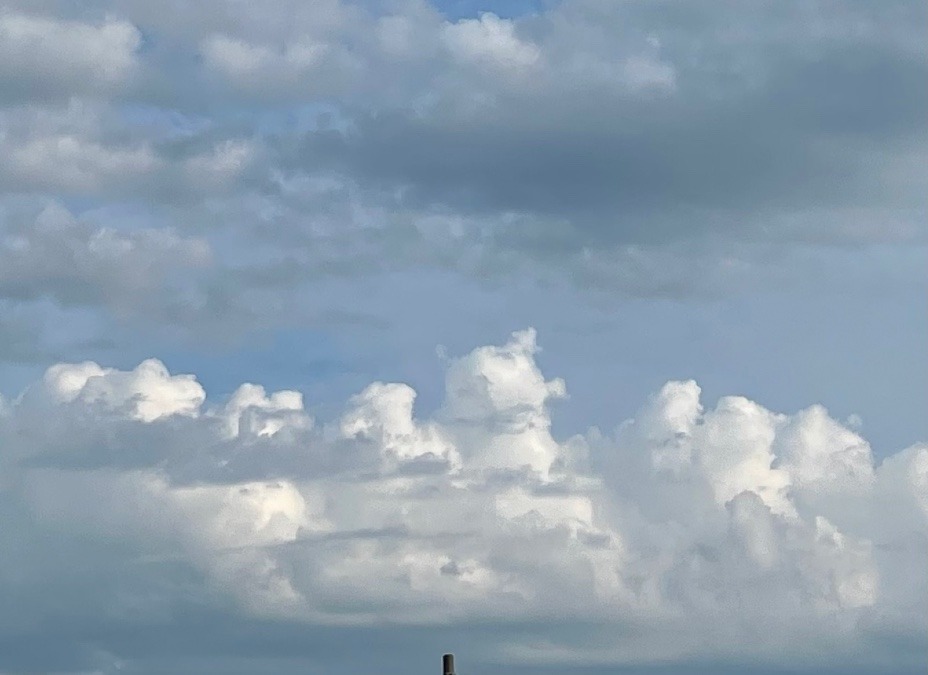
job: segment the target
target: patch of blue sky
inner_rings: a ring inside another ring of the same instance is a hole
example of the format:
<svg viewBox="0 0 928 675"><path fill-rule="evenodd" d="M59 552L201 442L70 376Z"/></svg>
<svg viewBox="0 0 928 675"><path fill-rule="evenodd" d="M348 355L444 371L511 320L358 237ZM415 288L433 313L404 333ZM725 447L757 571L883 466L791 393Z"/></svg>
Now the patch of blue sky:
<svg viewBox="0 0 928 675"><path fill-rule="evenodd" d="M223 401L243 383L258 384L270 392L281 390L296 390L304 394L306 406L329 416L336 414L366 375L372 364L359 362L346 354L330 331L301 328L297 330L277 330L258 336L252 335L243 342L221 346L176 345L172 348L159 350L161 358L173 373L194 373L211 401Z"/></svg>

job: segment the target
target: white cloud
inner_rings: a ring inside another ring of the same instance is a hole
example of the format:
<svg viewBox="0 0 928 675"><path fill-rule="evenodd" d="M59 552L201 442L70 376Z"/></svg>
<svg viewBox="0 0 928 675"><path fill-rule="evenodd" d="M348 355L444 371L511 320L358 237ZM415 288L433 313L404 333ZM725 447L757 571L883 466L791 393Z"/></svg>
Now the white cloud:
<svg viewBox="0 0 928 675"><path fill-rule="evenodd" d="M305 412L301 393L293 391L279 391L268 395L262 386L251 384L243 384L236 390L224 408L222 416L226 419L228 437L232 438L244 436L270 437L287 428L304 429L312 426L312 420Z"/></svg>
<svg viewBox="0 0 928 675"><path fill-rule="evenodd" d="M516 32L515 24L510 20L501 18L490 12L484 12L476 19L462 19L454 23L447 23L443 29L444 43L454 58L463 62L499 68L524 68L535 64L541 57L540 49L533 43L520 39Z"/></svg>
<svg viewBox="0 0 928 675"><path fill-rule="evenodd" d="M460 458L458 452L442 430L433 424L423 425L417 423L413 417L413 407L416 394L412 388L403 384L374 383L351 399L352 408L345 414L340 422L340 434L347 439L361 439L374 443L389 466L394 463L420 459L442 460L452 471L460 467Z"/></svg>
<svg viewBox="0 0 928 675"><path fill-rule="evenodd" d="M196 415L205 398L205 392L191 375L172 376L161 361L150 359L141 363L133 371L125 372L102 368L93 362L77 364L59 364L51 367L45 372L44 383L55 402L70 403L77 401L85 405L101 405L109 411L124 411L130 418L145 422L150 422L174 415Z"/></svg>
<svg viewBox="0 0 928 675"><path fill-rule="evenodd" d="M853 493L868 490L874 482L873 456L869 444L854 431L831 418L823 406L813 406L794 415L778 435L776 454L781 458L785 469L794 479L797 489L807 489L813 492L835 492Z"/></svg>
<svg viewBox="0 0 928 675"><path fill-rule="evenodd" d="M546 383L534 360L537 349L534 329L513 334L511 341L502 347L484 347L476 350L450 367L446 383L446 399L442 413L450 422L456 436L457 443L475 467L518 470L527 467L546 478L563 450L550 435L550 418L547 411L547 400L567 395L564 381L556 379Z"/></svg>
<svg viewBox="0 0 928 675"><path fill-rule="evenodd" d="M203 573L210 602L235 601L244 615L340 625L472 620L582 619L605 625L647 620L650 629L598 655L607 661L622 662L641 657L782 658L784 663L815 663L825 643L833 662L846 663L877 633L908 613L901 597L927 587L917 546L889 560L878 551L902 544L928 524L928 448L914 447L875 466L865 441L815 406L794 415L777 414L741 397L726 397L704 410L695 382L670 382L611 438L593 433L564 442L551 436L550 400L567 394L562 380L545 380L535 361L535 332L516 332L505 346L479 348L449 365L445 403L432 419L418 419L413 408L415 392L407 385L374 383L353 399L339 420L315 426L298 393L243 385L224 404L207 403L202 387L190 375L171 375L159 361L147 360L130 372L89 363L53 366L41 382L0 408L0 465L6 493L24 501L31 520L3 522L3 529L25 539L66 527L71 542L119 541L121 554L182 561ZM134 468L76 468L73 458L137 445L153 447ZM583 661L587 647L567 642L561 657ZM729 632L763 631L758 640L729 644ZM892 576L900 563L912 565L906 580ZM171 574L157 565L145 574ZM928 628L924 610L913 619Z"/></svg>

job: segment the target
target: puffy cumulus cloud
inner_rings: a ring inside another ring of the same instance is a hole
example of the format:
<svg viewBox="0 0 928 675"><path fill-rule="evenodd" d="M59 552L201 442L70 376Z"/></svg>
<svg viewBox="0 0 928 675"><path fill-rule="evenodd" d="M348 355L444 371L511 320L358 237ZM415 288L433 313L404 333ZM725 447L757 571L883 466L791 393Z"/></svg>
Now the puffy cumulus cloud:
<svg viewBox="0 0 928 675"><path fill-rule="evenodd" d="M409 462L416 460L439 461L453 469L460 468L460 458L455 446L446 438L444 432L434 424L420 425L413 419L413 409L416 393L409 385L376 383L369 386L351 400L351 408L340 421L340 433L344 438L370 441L375 445L388 461Z"/></svg>
<svg viewBox="0 0 928 675"><path fill-rule="evenodd" d="M558 379L546 382L535 364L534 355L537 350L535 331L530 330L514 334L512 341L503 347L486 347L478 349L450 367L446 384L446 401L442 413L452 422L457 431L460 446L472 455L474 465L516 470L528 467L546 477L559 458L561 449L550 435L550 418L547 411L548 399L566 396L564 381Z"/></svg>
<svg viewBox="0 0 928 675"><path fill-rule="evenodd" d="M311 419L306 416L303 406L303 398L299 392L289 391L279 391L268 395L262 386L251 384L244 384L236 390L224 408L224 414L227 424L227 432L230 437L252 436L271 437L286 428L301 428L311 424Z"/></svg>
<svg viewBox="0 0 928 675"><path fill-rule="evenodd" d="M454 23L448 23L443 30L443 41L454 58L465 62L481 64L493 68L522 68L533 65L540 59L540 49L533 43L521 40L516 34L514 23L510 20L502 19L490 12L484 12L476 19L462 19Z"/></svg>
<svg viewBox="0 0 928 675"><path fill-rule="evenodd" d="M194 415L205 398L205 393L192 376L171 376L162 362L151 359L145 361L132 371L122 372L103 368L92 362L76 364L59 364L48 369L44 379L45 389L56 403L70 403L78 401L84 404L100 404L111 411L123 409L132 419L149 422L176 414Z"/></svg>
<svg viewBox="0 0 928 675"><path fill-rule="evenodd" d="M245 383L224 402L210 402L193 376L172 374L154 359L125 372L90 363L57 365L16 399L0 401L0 533L17 554L0 560L0 598L28 600L29 613L0 615L2 630L22 635L47 620L90 613L139 627L174 616L190 603L227 612L227 621L295 622L309 631L422 624L460 626L489 621L500 628L478 640L482 654L549 663L762 662L788 667L853 664L904 671L919 657L885 647L885 638L923 646L928 620L921 598L928 589L924 565L928 511L928 449L917 445L876 464L866 440L816 405L794 414L778 414L742 397L726 397L707 407L694 381L669 382L611 435L595 431L563 441L551 433L551 402L567 393L563 381L545 379L536 362L536 335L527 329L500 346L481 347L449 364L444 403L429 420L415 415L415 391L404 384L374 383L350 400L344 414L326 423L314 423L297 391L270 392ZM547 627L561 620L591 626L582 638L567 631L553 638ZM68 592L53 601L43 595L41 579L52 577ZM99 648L126 659L119 637L103 638Z"/></svg>
<svg viewBox="0 0 928 675"><path fill-rule="evenodd" d="M108 16L97 22L64 19L59 16L23 13L5 7L0 12L0 87L6 100L52 97L65 98L77 94L104 94L126 84L139 67L138 51L142 43L141 33L137 27L124 19Z"/></svg>

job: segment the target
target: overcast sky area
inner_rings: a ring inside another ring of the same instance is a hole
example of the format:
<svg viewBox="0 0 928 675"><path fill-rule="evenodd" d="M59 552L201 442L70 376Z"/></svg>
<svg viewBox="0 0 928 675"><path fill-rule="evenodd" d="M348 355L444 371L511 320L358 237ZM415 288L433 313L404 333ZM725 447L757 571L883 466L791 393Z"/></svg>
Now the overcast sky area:
<svg viewBox="0 0 928 675"><path fill-rule="evenodd" d="M675 0L0 0L0 673L437 674L443 651L455 651L461 675L925 673L928 660L928 4L920 0Z"/></svg>

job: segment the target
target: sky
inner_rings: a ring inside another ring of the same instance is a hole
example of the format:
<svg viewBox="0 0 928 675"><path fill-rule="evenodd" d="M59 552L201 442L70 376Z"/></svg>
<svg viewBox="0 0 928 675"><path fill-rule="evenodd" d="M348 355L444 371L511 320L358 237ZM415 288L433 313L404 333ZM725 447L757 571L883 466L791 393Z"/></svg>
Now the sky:
<svg viewBox="0 0 928 675"><path fill-rule="evenodd" d="M715 0L248 0L0 0L0 673L430 673L453 650L461 675L924 673L928 663L928 173L928 6L918 0Z"/></svg>

